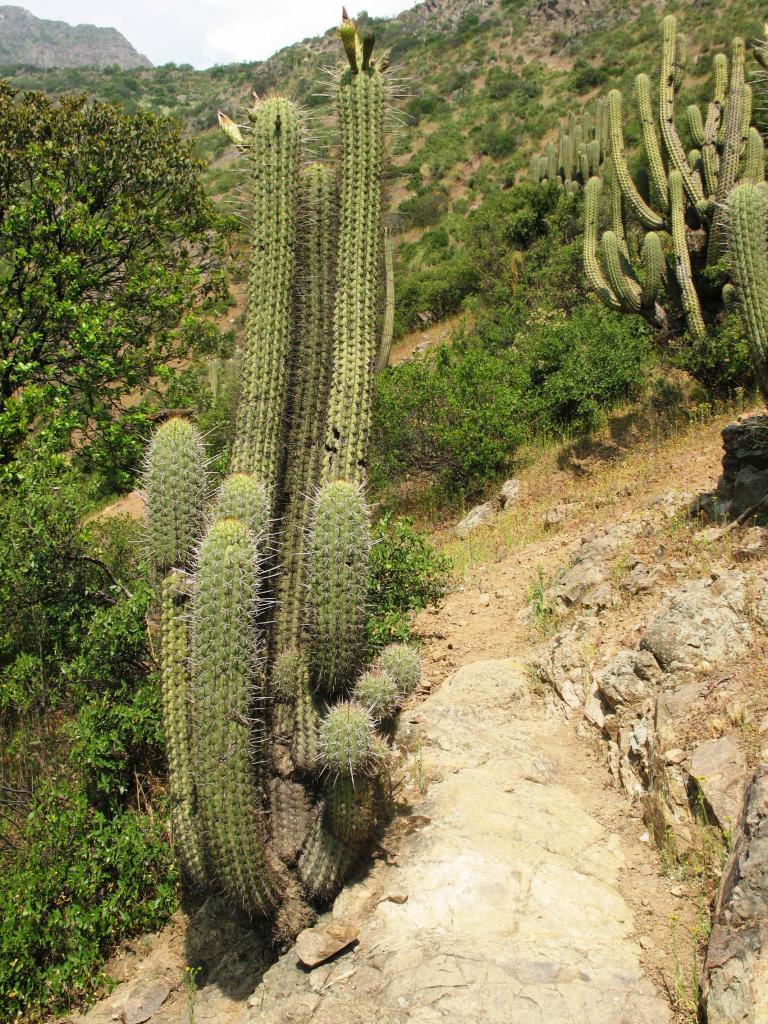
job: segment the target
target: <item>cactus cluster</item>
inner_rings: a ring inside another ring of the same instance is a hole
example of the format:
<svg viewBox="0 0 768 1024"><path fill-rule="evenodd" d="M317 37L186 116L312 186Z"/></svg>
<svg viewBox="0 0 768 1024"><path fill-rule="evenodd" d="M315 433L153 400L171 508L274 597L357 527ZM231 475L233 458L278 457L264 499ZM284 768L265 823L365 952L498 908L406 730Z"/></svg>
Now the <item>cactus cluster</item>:
<svg viewBox="0 0 768 1024"><path fill-rule="evenodd" d="M532 156L529 167L529 177L533 182L556 181L568 194L579 194L590 178L601 173L608 150L608 113L606 101L601 98L596 101L594 113L587 108L578 115L569 112L567 120L560 125L557 142L548 142L544 154Z"/></svg>
<svg viewBox="0 0 768 1024"><path fill-rule="evenodd" d="M607 97L609 141L605 176L592 176L587 185L585 199L584 262L589 284L610 308L640 314L662 331L671 329L670 316L681 310L690 335L700 338L722 309L727 265L725 249L727 200L737 182L762 182L765 176L762 138L751 124L752 92L745 80L745 53L743 39L733 39L730 64L723 53L714 58L712 98L704 115L695 104L687 108L687 123L694 146L687 154L677 128L675 102L683 81L686 61L686 38L677 31L676 19L671 15L663 19L662 55L658 91L658 119L654 119L651 80L643 73L635 78L635 102L640 125L645 169L636 182L630 173L625 152L620 91L612 90ZM600 238L598 227L603 177L607 180L610 203L610 225ZM662 294L671 302L669 308L662 304Z"/></svg>
<svg viewBox="0 0 768 1024"><path fill-rule="evenodd" d="M164 722L167 741L174 845L184 877L196 889L219 892L249 916L273 918L278 935L289 937L309 921L316 906L334 894L377 825L386 802L387 743L376 728L392 717L419 680L419 657L405 644L384 648L373 667L366 667L365 616L370 538L363 490L379 325L382 249L381 202L386 84L382 63L373 59L373 36L360 37L345 13L340 33L347 59L335 86L341 136L339 170L317 163L302 166L303 121L293 102L278 96L258 100L249 112L250 132L220 114L221 127L249 162L253 194L248 308L230 473L212 495L203 441L192 422L172 418L158 429L147 453L145 475L151 557L161 589L160 633Z"/></svg>

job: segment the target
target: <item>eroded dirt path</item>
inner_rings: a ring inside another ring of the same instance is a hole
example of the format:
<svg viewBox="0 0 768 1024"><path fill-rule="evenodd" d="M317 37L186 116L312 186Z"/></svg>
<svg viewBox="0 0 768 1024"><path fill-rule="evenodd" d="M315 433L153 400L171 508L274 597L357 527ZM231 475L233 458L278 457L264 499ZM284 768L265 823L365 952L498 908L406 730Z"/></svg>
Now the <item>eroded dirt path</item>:
<svg viewBox="0 0 768 1024"><path fill-rule="evenodd" d="M701 436L654 447L576 484L573 474L557 469L527 476L520 506L479 537L451 552L464 564L463 582L439 610L422 614L417 626L424 639L425 670L422 689L402 715L396 742L403 754L398 801L401 810L377 850L327 916L358 928L358 942L329 962L308 972L291 949L261 976L266 954L258 939L202 910L190 923L180 914L172 927L136 947L122 984L77 1023L129 1019L124 1010L154 983L169 990L149 1019L158 1024L217 1022L227 1024L397 1024L441 1020L525 1024L662 1024L676 1020L670 994L687 952L676 947L675 926L695 914L681 887L666 875L637 812L611 783L602 751L582 736L538 687L527 668L538 636L523 613L541 579L566 563L584 535L596 527L635 516L669 488L670 470L684 466L674 483L692 491L712 484L718 468L718 423ZM548 508L559 500L567 510L555 529L540 528ZM186 991L182 980L186 963L201 967L196 993ZM196 945L188 940L195 928L203 937Z"/></svg>

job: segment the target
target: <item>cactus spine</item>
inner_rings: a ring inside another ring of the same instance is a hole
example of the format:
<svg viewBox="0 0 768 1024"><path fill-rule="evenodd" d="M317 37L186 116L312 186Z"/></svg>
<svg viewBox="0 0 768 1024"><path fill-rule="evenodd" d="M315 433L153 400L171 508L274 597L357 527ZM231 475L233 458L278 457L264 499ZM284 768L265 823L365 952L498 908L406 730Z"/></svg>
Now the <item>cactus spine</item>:
<svg viewBox="0 0 768 1024"><path fill-rule="evenodd" d="M752 360L759 388L764 399L768 400L768 190L765 186L748 183L739 185L730 195L727 212L727 221L731 259L737 292L743 311Z"/></svg>
<svg viewBox="0 0 768 1024"><path fill-rule="evenodd" d="M174 420L159 431L149 452L146 474L154 564L165 577L161 625L164 710L168 740L175 843L186 877L204 889L222 892L250 917L272 916L278 937L289 938L309 922L310 907L333 896L377 824L387 752L370 710L354 693L365 695L365 601L369 553L368 514L362 492L369 425L380 292L384 77L373 59L373 36L361 40L346 15L340 33L348 62L336 89L342 134L340 192L332 169L316 164L300 169L301 119L290 101L276 97L258 103L250 113L250 133L222 115L222 128L250 162L254 197L249 301L231 471L208 506L202 440L191 425ZM419 675L413 652L389 649L372 675L387 685L386 712L392 715Z"/></svg>
<svg viewBox="0 0 768 1024"><path fill-rule="evenodd" d="M295 106L288 100L276 97L258 103L249 113L252 129L249 148L253 202L251 249L252 256L248 292L248 310L242 366L241 392L231 467L237 472L253 473L261 480L274 501L280 467L279 437L285 411L286 382L292 326L291 293L295 262L294 246L296 211L296 182L300 156L300 120Z"/></svg>
<svg viewBox="0 0 768 1024"><path fill-rule="evenodd" d="M588 280L601 299L612 308L642 314L652 325L666 333L681 313L690 334L701 338L723 308L722 288L715 288L706 271L719 259L727 198L740 178L756 181L764 173L762 141L755 129L750 128L751 94L744 80L744 45L742 39L733 39L730 75L726 56L718 54L713 63L713 92L705 118L697 106L687 108L687 121L696 147L686 155L676 126L675 101L683 81L686 46L672 15L663 18L658 131L653 117L650 79L643 73L635 78L635 100L641 128L642 146L650 184L650 202L631 178L625 155L620 92L612 90L608 98L611 181L611 226L598 245L599 188L590 186L585 206L584 263ZM670 236L675 284L670 278L666 297L673 303L672 318L658 300L665 277L663 237ZM641 235L628 229L633 222L652 232ZM639 260L640 272L632 271L633 260Z"/></svg>

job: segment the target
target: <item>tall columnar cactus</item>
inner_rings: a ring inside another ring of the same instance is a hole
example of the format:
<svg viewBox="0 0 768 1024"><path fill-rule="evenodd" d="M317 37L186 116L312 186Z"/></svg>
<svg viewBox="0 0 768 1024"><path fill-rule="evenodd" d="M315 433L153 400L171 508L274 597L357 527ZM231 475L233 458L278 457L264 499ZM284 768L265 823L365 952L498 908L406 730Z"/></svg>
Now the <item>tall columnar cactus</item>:
<svg viewBox="0 0 768 1024"><path fill-rule="evenodd" d="M337 275L333 328L333 370L326 431L323 477L325 482L341 479L360 483L364 479L371 418L372 372L376 351L381 241L383 146L385 87L383 74L371 60L370 48L356 38L352 24L347 18L341 28L349 65L340 76L337 89L337 105L341 130L341 172Z"/></svg>
<svg viewBox="0 0 768 1024"><path fill-rule="evenodd" d="M372 833L381 812L387 746L375 724L394 713L418 680L418 659L412 650L397 644L381 653L375 669L366 673L365 614L369 542L363 487L381 290L381 189L385 79L373 59L373 38L361 40L346 15L340 32L348 61L336 88L342 143L340 178L320 163L300 169L301 119L290 101L275 97L259 102L250 113L250 132L220 114L222 129L250 162L254 192L251 273L239 403L231 471L209 501L202 441L191 424L174 420L159 430L149 452L146 476L153 561L165 581L162 594L161 659L175 849L189 882L222 893L249 916L273 916L278 936L288 937L307 924L311 907L332 897Z"/></svg>
<svg viewBox="0 0 768 1024"><path fill-rule="evenodd" d="M734 279L746 322L748 340L757 381L763 398L768 402L768 189L765 184L746 183L736 187L729 197L727 212L727 226L730 252Z"/></svg>
<svg viewBox="0 0 768 1024"><path fill-rule="evenodd" d="M292 289L295 265L296 185L300 159L301 127L297 107L290 101L277 96L257 103L249 113L252 129L248 151L250 159L253 209L251 241L251 264L248 291L248 307L236 432L232 460L233 471L254 473L266 486L271 497L277 492L281 453L280 438L286 406L287 377L292 329Z"/></svg>
<svg viewBox="0 0 768 1024"><path fill-rule="evenodd" d="M383 326L376 368L376 373L380 372L388 366L392 348L394 329L395 298L394 263L392 235L391 229L387 228L384 233L384 276L385 306Z"/></svg>
<svg viewBox="0 0 768 1024"><path fill-rule="evenodd" d="M758 132L750 128L751 92L745 81L743 40L733 39L730 72L727 58L721 54L713 61L713 91L705 118L695 105L687 109L688 126L696 147L687 155L677 128L675 102L684 78L686 45L673 15L663 20L662 56L658 90L658 122L653 117L650 79L643 73L635 79L635 97L649 188L638 187L630 173L624 147L621 94L615 89L608 95L609 157L610 228L598 246L599 187L590 185L585 206L584 263L589 283L609 307L639 314L664 332L674 328L674 318L681 313L690 334L700 338L723 308L723 269L717 265L723 250L724 219L727 199L738 180L763 180L764 149ZM672 274L667 274L663 253L668 252ZM664 281L667 305L660 303Z"/></svg>
<svg viewBox="0 0 768 1024"><path fill-rule="evenodd" d="M601 98L596 103L594 112L586 108L578 117L571 112L566 120L560 125L557 147L551 141L547 144L545 155L532 157L529 166L529 179L538 182L548 180L555 181L569 194L578 194L592 176L600 174L608 154L608 117L606 101Z"/></svg>

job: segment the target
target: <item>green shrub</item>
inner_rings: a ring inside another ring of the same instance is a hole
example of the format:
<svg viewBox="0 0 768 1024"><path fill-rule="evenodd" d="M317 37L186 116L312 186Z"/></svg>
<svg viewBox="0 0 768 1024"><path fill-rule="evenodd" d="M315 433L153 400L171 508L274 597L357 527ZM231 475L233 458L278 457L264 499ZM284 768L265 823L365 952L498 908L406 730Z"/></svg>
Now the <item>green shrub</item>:
<svg viewBox="0 0 768 1024"><path fill-rule="evenodd" d="M721 323L711 329L699 340L686 334L674 343L672 357L674 364L694 376L711 394L723 397L731 395L740 389L751 393L755 388L754 372L741 318L736 312L726 315Z"/></svg>
<svg viewBox="0 0 768 1024"><path fill-rule="evenodd" d="M426 535L417 530L409 518L395 516L388 512L373 527L368 598L369 613L367 627L369 641L372 647L377 648L394 641L404 641L410 638L409 613L440 601L445 595L451 565L446 557L435 552Z"/></svg>
<svg viewBox="0 0 768 1024"><path fill-rule="evenodd" d="M460 310L465 299L477 289L479 282L477 271L468 260L464 251L455 251L448 260L436 267L396 277L395 335L399 336L419 325L422 314L429 319L439 320Z"/></svg>
<svg viewBox="0 0 768 1024"><path fill-rule="evenodd" d="M0 901L3 911L0 933L0 1018L34 1020L57 1010L67 1010L93 993L104 980L101 968L117 939L161 926L175 909L175 872L162 816L150 817L131 808L109 815L93 808L84 794L64 783L43 785L38 789L23 828L11 852L4 855L0 883Z"/></svg>
<svg viewBox="0 0 768 1024"><path fill-rule="evenodd" d="M427 227L437 224L448 210L449 200L447 194L439 189L421 190L417 195L400 203L398 210L406 227Z"/></svg>

